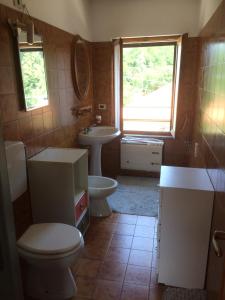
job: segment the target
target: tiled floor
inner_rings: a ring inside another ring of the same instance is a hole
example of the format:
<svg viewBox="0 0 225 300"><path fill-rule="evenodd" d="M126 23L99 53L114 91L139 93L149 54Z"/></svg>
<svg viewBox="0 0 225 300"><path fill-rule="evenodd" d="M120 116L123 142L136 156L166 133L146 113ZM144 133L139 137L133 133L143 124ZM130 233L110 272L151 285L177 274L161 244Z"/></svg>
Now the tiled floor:
<svg viewBox="0 0 225 300"><path fill-rule="evenodd" d="M103 219L93 218L85 239L85 247L81 258L73 269L73 273L75 277L78 289L78 294L76 300L136 300L160 300L162 295L163 287L157 284L156 265L156 251L157 247L156 232L157 218L120 214L113 214L109 217Z"/></svg>

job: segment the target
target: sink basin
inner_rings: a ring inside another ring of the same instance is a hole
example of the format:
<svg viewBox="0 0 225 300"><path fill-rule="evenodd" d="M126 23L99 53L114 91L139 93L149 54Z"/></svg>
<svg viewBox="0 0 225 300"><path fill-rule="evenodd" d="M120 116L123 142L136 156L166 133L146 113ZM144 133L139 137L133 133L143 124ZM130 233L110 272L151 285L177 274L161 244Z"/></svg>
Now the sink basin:
<svg viewBox="0 0 225 300"><path fill-rule="evenodd" d="M120 131L117 128L108 126L98 126L94 127L90 127L90 131L89 129L88 133L82 133L84 132L79 133L79 143L85 145L104 144L109 142L115 138L116 137L120 135Z"/></svg>
<svg viewBox="0 0 225 300"><path fill-rule="evenodd" d="M87 145L91 145L91 151L90 170L90 174L93 175L101 176L102 175L101 168L101 151L102 145L111 141L118 136L119 136L121 132L117 128L108 126L97 126L95 127L90 127L88 132L86 133L83 132L79 133L78 139L80 144Z"/></svg>

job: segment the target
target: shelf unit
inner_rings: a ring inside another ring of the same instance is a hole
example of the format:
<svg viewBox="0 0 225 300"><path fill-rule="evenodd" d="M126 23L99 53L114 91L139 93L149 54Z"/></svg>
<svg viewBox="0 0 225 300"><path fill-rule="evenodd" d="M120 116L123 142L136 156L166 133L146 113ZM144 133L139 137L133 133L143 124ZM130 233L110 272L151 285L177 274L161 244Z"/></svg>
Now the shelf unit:
<svg viewBox="0 0 225 300"><path fill-rule="evenodd" d="M82 233L85 233L89 224L89 210L88 187L88 153L86 149L58 148L48 148L28 160L28 173L30 189L33 218L35 223L48 222L55 222L64 223L75 226L80 229Z"/></svg>

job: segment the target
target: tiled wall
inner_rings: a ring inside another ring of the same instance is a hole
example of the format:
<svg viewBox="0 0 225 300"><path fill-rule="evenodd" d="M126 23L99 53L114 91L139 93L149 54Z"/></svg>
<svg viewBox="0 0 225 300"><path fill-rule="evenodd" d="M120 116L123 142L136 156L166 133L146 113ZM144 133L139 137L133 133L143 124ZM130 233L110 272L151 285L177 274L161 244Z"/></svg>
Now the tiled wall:
<svg viewBox="0 0 225 300"><path fill-rule="evenodd" d="M93 52L92 50L93 58L93 79L94 77L93 86L93 91L95 107L95 111L96 115L102 115L102 125L114 125L114 108L113 97L114 93L113 86L113 44L110 42L100 42L98 43L93 43ZM107 104L107 110L98 110L98 104Z"/></svg>
<svg viewBox="0 0 225 300"><path fill-rule="evenodd" d="M195 120L194 141L200 144L199 152L197 157L191 159L191 165L207 167L209 175L215 189L214 211L212 232L216 229L221 230L225 230L225 171L224 173L225 162L225 74L225 1L223 1L211 19L201 32L201 46L200 53L201 57L200 62L198 84L198 94L196 106L196 113L194 117ZM211 245L208 272L207 287L210 292L214 290L220 284L219 277L220 272L224 272L224 268L223 259L217 259Z"/></svg>
<svg viewBox="0 0 225 300"><path fill-rule="evenodd" d="M8 18L15 20L22 17L19 13L0 4L0 115L3 127L3 135L5 140L21 140L25 143L27 152L27 158L49 146L66 147L74 147L77 143L77 134L81 127L88 126L92 121L93 115L89 113L83 116L78 119L72 115L71 108L79 105L83 106L93 104L93 97L92 80L89 94L85 102L79 102L75 95L71 77L71 47L74 36L40 21L34 20L35 28L38 33L42 35L44 43L44 52L46 60L49 98L50 104L46 107L26 112L20 109L20 101L17 84L12 33L7 23ZM17 229L18 236L31 221L31 214L29 201L29 197L26 195L20 199L16 200L14 204Z"/></svg>
<svg viewBox="0 0 225 300"><path fill-rule="evenodd" d="M177 115L176 134L176 138L174 139L165 140L164 155L163 163L167 165L188 166L190 157L193 151L192 139L193 125L193 120L195 112L195 105L197 93L197 74L199 62L199 38L188 38L186 35L183 39L182 47L182 51L180 71L180 79L178 97Z"/></svg>
<svg viewBox="0 0 225 300"><path fill-rule="evenodd" d="M189 165L190 156L193 150L191 139L192 138L193 120L195 107L197 86L197 73L199 61L199 38L189 38L185 35L183 43L182 58L180 77L180 86L178 98L177 121L176 139L165 139L164 156L163 163L167 165ZM94 98L96 110L96 114L101 114L102 116L103 124L110 125L114 123L113 90L112 91L113 75L113 47L112 43L95 43L93 50ZM103 165L103 174L109 176L115 177L120 171L120 149L119 138L108 144L103 146L103 157L102 161ZM100 111L96 108L98 103L107 103L107 111Z"/></svg>
<svg viewBox="0 0 225 300"><path fill-rule="evenodd" d="M114 126L115 122L114 117L114 103L113 66L113 44L110 42L101 42L97 43L93 43L93 89L95 108L95 115L102 115L102 125ZM118 138L107 144L103 145L102 150L102 171L105 176L115 177L119 174L120 170L120 138ZM106 110L98 110L98 104L106 104L107 108Z"/></svg>

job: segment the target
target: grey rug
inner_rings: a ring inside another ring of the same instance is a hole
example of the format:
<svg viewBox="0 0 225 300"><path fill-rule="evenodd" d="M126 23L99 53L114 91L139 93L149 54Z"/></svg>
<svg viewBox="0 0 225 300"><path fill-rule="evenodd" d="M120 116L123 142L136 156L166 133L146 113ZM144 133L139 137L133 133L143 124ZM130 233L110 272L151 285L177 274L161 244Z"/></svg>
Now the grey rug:
<svg viewBox="0 0 225 300"><path fill-rule="evenodd" d="M160 183L158 178L143 177L123 176L118 176L117 180L119 184L116 192L109 197L108 196L108 200L109 204L114 212L147 216L156 217L158 216L159 190L158 184Z"/></svg>
<svg viewBox="0 0 225 300"><path fill-rule="evenodd" d="M167 288L164 293L163 298L163 300L206 300L207 298L207 296L206 291L194 289L173 288Z"/></svg>

